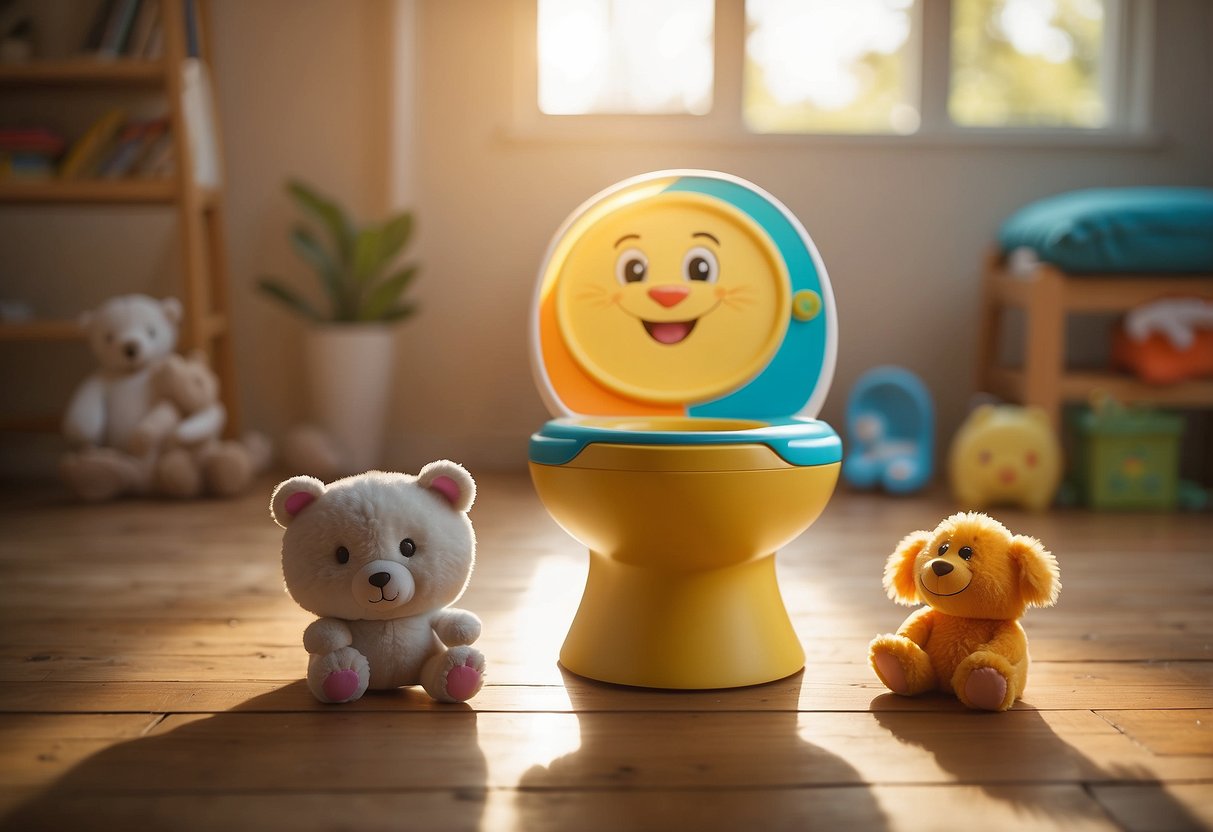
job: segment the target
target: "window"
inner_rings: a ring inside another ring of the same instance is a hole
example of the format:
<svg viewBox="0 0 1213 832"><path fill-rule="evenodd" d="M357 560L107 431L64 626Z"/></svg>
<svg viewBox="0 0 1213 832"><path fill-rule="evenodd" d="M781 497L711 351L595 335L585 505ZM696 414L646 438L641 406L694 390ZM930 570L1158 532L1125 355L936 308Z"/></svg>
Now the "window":
<svg viewBox="0 0 1213 832"><path fill-rule="evenodd" d="M947 107L952 121L959 125L990 127L1104 127L1108 122L1112 104L1109 99L1112 49L1108 48L1108 3L1097 0L954 0L951 39L951 83Z"/></svg>
<svg viewBox="0 0 1213 832"><path fill-rule="evenodd" d="M745 45L744 122L755 132L913 132L919 127L916 68L910 42L915 17L912 0L748 0L745 5L747 30Z"/></svg>
<svg viewBox="0 0 1213 832"><path fill-rule="evenodd" d="M665 115L696 117L705 134L933 134L999 130L1095 130L1140 126L1144 85L1131 77L1146 64L1141 53L1151 0L533 0L537 105L541 115Z"/></svg>
<svg viewBox="0 0 1213 832"><path fill-rule="evenodd" d="M546 114L651 114L674 113L705 114L711 109L713 77L713 0L538 0L538 22L539 108Z"/></svg>

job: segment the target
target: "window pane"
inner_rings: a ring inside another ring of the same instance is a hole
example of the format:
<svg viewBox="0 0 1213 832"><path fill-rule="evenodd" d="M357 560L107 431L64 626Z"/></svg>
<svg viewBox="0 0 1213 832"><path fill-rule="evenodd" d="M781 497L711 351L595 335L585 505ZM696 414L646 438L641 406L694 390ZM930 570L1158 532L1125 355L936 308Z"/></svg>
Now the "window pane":
<svg viewBox="0 0 1213 832"><path fill-rule="evenodd" d="M538 0L538 38L539 106L542 112L552 114L626 113L680 113L703 114L710 110L713 78L713 23L714 0Z"/></svg>
<svg viewBox="0 0 1213 832"><path fill-rule="evenodd" d="M746 124L757 132L914 132L920 123L914 90L918 73L910 43L916 0L746 0L747 31L743 110Z"/></svg>
<svg viewBox="0 0 1213 832"><path fill-rule="evenodd" d="M949 110L954 123L969 126L1029 126L1098 127L1107 125L1109 109L1101 90L1101 73L1107 69L1103 50L1106 9L1104 0L953 0L952 68Z"/></svg>

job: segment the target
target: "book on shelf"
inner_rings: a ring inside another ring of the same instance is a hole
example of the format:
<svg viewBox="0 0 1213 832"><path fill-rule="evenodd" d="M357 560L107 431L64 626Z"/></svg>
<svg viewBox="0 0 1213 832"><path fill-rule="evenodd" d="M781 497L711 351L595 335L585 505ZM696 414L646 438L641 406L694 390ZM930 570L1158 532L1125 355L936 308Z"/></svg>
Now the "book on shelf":
<svg viewBox="0 0 1213 832"><path fill-rule="evenodd" d="M92 123L82 136L72 144L60 166L60 177L64 179L78 179L85 178L93 174L107 150L127 120L124 110L115 108L110 110Z"/></svg>
<svg viewBox="0 0 1213 832"><path fill-rule="evenodd" d="M48 128L38 127L21 128L0 128L0 179L45 179L55 176L57 162L66 148L66 141L63 136Z"/></svg>
<svg viewBox="0 0 1213 832"><path fill-rule="evenodd" d="M83 53L107 60L123 57L135 59L154 60L163 56L164 38L162 16L162 2L181 2L185 29L184 33L187 57L198 57L200 53L200 25L196 0L102 0L83 47Z"/></svg>
<svg viewBox="0 0 1213 832"><path fill-rule="evenodd" d="M101 59L113 59L124 55L142 0L116 0L108 20L95 54Z"/></svg>
<svg viewBox="0 0 1213 832"><path fill-rule="evenodd" d="M112 150L101 163L98 169L98 177L110 179L140 174L145 161L163 137L167 137L168 127L167 118L131 122L122 129Z"/></svg>

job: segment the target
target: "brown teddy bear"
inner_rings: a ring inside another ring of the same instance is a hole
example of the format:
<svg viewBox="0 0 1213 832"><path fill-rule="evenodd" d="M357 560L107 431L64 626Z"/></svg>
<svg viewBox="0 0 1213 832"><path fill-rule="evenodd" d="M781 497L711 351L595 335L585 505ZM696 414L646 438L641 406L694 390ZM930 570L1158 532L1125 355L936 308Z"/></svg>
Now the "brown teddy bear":
<svg viewBox="0 0 1213 832"><path fill-rule="evenodd" d="M151 381L158 402L136 429L131 444L141 452L159 448L153 471L153 491L166 496L186 498L207 494L224 497L237 495L245 491L268 458L268 448L263 448L264 438L255 435L242 442L219 439L227 415L218 397L218 380L209 367L204 353L196 351L188 357L170 355L154 371Z"/></svg>
<svg viewBox="0 0 1213 832"><path fill-rule="evenodd" d="M1018 620L1029 606L1051 606L1061 589L1057 560L1036 539L1011 533L997 521L979 512L950 515L933 532L917 531L904 538L887 561L883 582L889 597L902 604L924 603L928 606L909 615L896 634L879 635L870 644L870 662L878 677L892 692L913 696L931 690L951 691L969 708L997 711L1008 710L1024 691L1029 661L1027 639Z"/></svg>

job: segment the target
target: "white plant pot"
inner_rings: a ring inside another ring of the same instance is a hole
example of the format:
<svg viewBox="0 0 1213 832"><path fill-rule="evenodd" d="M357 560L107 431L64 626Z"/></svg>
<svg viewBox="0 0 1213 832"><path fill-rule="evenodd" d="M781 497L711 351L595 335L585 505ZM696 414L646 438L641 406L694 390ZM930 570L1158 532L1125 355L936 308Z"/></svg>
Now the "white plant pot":
<svg viewBox="0 0 1213 832"><path fill-rule="evenodd" d="M348 468L354 473L385 466L383 456L394 369L395 328L385 323L315 325L309 328L305 337L305 354L312 413L317 423L347 456Z"/></svg>

